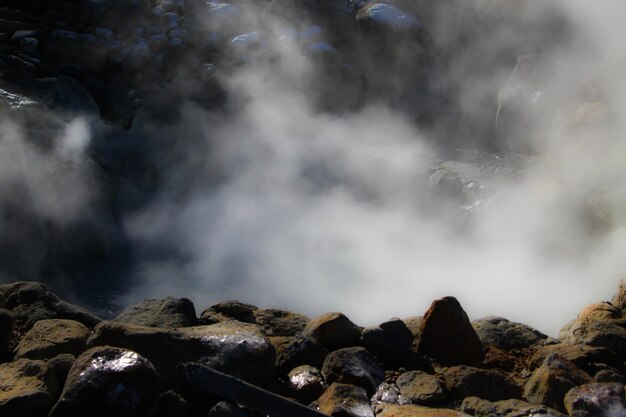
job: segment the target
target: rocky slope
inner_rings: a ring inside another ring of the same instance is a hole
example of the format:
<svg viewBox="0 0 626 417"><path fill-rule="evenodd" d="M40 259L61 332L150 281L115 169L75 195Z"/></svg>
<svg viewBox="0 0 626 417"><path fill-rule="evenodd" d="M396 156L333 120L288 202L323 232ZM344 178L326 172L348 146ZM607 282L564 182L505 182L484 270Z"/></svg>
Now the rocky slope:
<svg viewBox="0 0 626 417"><path fill-rule="evenodd" d="M625 379L626 339L625 281L611 302L590 304L553 339L525 325L494 316L471 321L456 298L447 297L434 301L424 315L403 320L395 318L373 327L360 327L338 311L311 318L292 312L227 300L209 307L198 316L189 299L150 299L129 307L113 320L102 320L82 308L62 301L38 282L17 282L0 286L0 415L9 417L122 416L307 416L366 417L370 416L403 417L536 417L612 417L626 415Z"/></svg>

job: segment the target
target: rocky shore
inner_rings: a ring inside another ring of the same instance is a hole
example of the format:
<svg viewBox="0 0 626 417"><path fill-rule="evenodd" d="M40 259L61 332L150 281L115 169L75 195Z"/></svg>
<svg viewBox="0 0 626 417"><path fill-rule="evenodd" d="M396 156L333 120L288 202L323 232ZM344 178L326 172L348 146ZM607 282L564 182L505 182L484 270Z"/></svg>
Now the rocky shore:
<svg viewBox="0 0 626 417"><path fill-rule="evenodd" d="M298 313L272 308L263 308L236 301L224 301L208 307L198 315L192 302L183 298L149 299L129 307L112 320L102 320L82 307L65 302L39 282L18 282L0 285L0 414L4 417L129 416L302 416L371 417L536 417L616 417L626 415L625 381L626 337L626 281L622 282L613 300L588 305L553 339L526 325L498 317L488 317L471 321L455 297L436 299L422 317L393 318L376 326L361 327L337 311L310 318Z"/></svg>

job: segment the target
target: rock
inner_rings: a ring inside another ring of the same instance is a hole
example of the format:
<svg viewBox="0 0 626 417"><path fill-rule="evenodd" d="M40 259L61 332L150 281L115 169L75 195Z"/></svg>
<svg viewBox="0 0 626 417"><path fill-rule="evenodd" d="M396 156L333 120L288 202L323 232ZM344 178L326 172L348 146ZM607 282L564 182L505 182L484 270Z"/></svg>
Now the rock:
<svg viewBox="0 0 626 417"><path fill-rule="evenodd" d="M382 403L397 404L404 400L401 396L400 391L396 385L384 382L379 385L375 394L373 395L371 400L372 404L378 404Z"/></svg>
<svg viewBox="0 0 626 417"><path fill-rule="evenodd" d="M78 115L83 115L100 116L100 110L96 102L87 89L74 79L70 77L60 76L62 77L53 77L39 78L33 82L34 95L43 103L51 109L68 114L72 117Z"/></svg>
<svg viewBox="0 0 626 417"><path fill-rule="evenodd" d="M167 297L163 299L148 299L127 308L120 313L114 320L123 323L152 327L174 328L181 327L188 327L197 325L198 321L193 303L188 298L179 298Z"/></svg>
<svg viewBox="0 0 626 417"><path fill-rule="evenodd" d="M564 395L572 388L593 381L589 375L578 368L572 363L560 357L557 354L553 353L546 357L546 358L541 366L535 370L533 374L524 387L524 397L532 403L543 404L565 413L563 402Z"/></svg>
<svg viewBox="0 0 626 417"><path fill-rule="evenodd" d="M386 363L401 363L408 352L413 341L413 335L401 319L393 319L377 326L364 329L359 343L371 353Z"/></svg>
<svg viewBox="0 0 626 417"><path fill-rule="evenodd" d="M0 307L0 363L9 352L10 348L10 344L13 332L15 321L15 317L10 311Z"/></svg>
<svg viewBox="0 0 626 417"><path fill-rule="evenodd" d="M53 405L58 395L59 387L54 375L46 364L42 361L20 359L13 362L0 364L0 415L10 417L28 417L45 416Z"/></svg>
<svg viewBox="0 0 626 417"><path fill-rule="evenodd" d="M340 349L330 353L326 358L322 368L322 372L328 385L336 382L355 385L365 389L369 395L373 395L377 387L384 379L384 371L374 360L368 351L362 347L352 347Z"/></svg>
<svg viewBox="0 0 626 417"><path fill-rule="evenodd" d="M232 319L243 322L250 323L254 323L254 317L253 312L259 308L257 306L240 302L236 300L229 301L224 301L209 307L201 313L200 320L202 324L212 324L221 321Z"/></svg>
<svg viewBox="0 0 626 417"><path fill-rule="evenodd" d="M462 412L449 409L445 409L441 408L437 409L424 407L415 405L403 405L381 404L376 407L376 417L468 417L470 416Z"/></svg>
<svg viewBox="0 0 626 417"><path fill-rule="evenodd" d="M32 328L22 337L16 349L15 358L43 359L48 359L63 353L71 354L76 356L82 353L86 347L86 342L89 337L90 333L89 329L81 323L73 320L57 319L51 319L37 321Z"/></svg>
<svg viewBox="0 0 626 417"><path fill-rule="evenodd" d="M262 328L265 334L269 336L295 336L303 331L310 320L307 316L300 314L291 312L284 310L271 308L273 309L258 309L253 312L254 318L254 323Z"/></svg>
<svg viewBox="0 0 626 417"><path fill-rule="evenodd" d="M448 396L444 381L435 375L431 375L421 371L411 371L402 374L397 378L396 383L404 400L410 403L427 406L439 404L445 402Z"/></svg>
<svg viewBox="0 0 626 417"><path fill-rule="evenodd" d="M276 352L276 369L279 374L285 374L295 367L302 365L309 365L320 369L328 353L327 349L314 339L301 335L293 337L271 337L270 340Z"/></svg>
<svg viewBox="0 0 626 417"><path fill-rule="evenodd" d="M355 346L358 342L361 332L360 328L342 313L335 312L322 315L312 319L306 326L302 333L306 336L314 338L327 348L330 351L347 347Z"/></svg>
<svg viewBox="0 0 626 417"><path fill-rule="evenodd" d="M371 2L364 5L358 12L355 19L367 30L378 31L413 31L418 32L424 28L418 18L391 5L385 3Z"/></svg>
<svg viewBox="0 0 626 417"><path fill-rule="evenodd" d="M499 372L492 370L488 370L464 366L455 366L446 370L443 376L445 380L446 389L453 398L461 399L472 396L479 397L491 401L495 401L520 398L522 393L520 387L509 377Z"/></svg>
<svg viewBox="0 0 626 417"><path fill-rule="evenodd" d="M0 308L3 309L5 308L5 298L3 294L1 292L0 295Z"/></svg>
<svg viewBox="0 0 626 417"><path fill-rule="evenodd" d="M290 397L294 398L304 404L309 404L319 398L324 392L326 388L321 372L317 369L308 365L304 365L294 368L288 375L288 383L287 387Z"/></svg>
<svg viewBox="0 0 626 417"><path fill-rule="evenodd" d="M479 362L483 357L483 347L465 312L455 297L446 297L441 299L434 301L426 313L420 327L417 348L418 353L429 356L445 365L470 364Z"/></svg>
<svg viewBox="0 0 626 417"><path fill-rule="evenodd" d="M329 387L319 399L319 411L329 416L342 417L375 417L371 408L368 396L364 389L353 385L334 382Z"/></svg>
<svg viewBox="0 0 626 417"><path fill-rule="evenodd" d="M212 408L209 412L208 416L211 417L258 417L258 414L240 408L236 405L225 401L221 401Z"/></svg>
<svg viewBox="0 0 626 417"><path fill-rule="evenodd" d="M567 393L564 399L565 408L571 417L619 416L626 416L626 399L624 389L624 385L619 383L592 383L573 388Z"/></svg>
<svg viewBox="0 0 626 417"><path fill-rule="evenodd" d="M595 373L594 378L594 382L613 382L622 384L626 384L626 377L623 372L613 368L607 366Z"/></svg>
<svg viewBox="0 0 626 417"><path fill-rule="evenodd" d="M621 279L618 289L611 302L614 306L626 312L626 279Z"/></svg>
<svg viewBox="0 0 626 417"><path fill-rule="evenodd" d="M345 28L350 22L355 13L355 4L346 0L322 0L314 2L310 2L303 0L273 0L263 9L263 14L266 18L270 17L275 18L277 17L286 21L291 24L302 22L310 22L323 23L331 28L342 24Z"/></svg>
<svg viewBox="0 0 626 417"><path fill-rule="evenodd" d="M20 330L25 331L29 330L37 321L47 319L65 319L78 321L89 328L93 328L101 320L85 309L71 304L61 300L54 294L50 292L43 284L36 282L16 282L18 283L0 285L0 290L4 295L6 299L6 307L12 311L16 318L16 325Z"/></svg>
<svg viewBox="0 0 626 417"><path fill-rule="evenodd" d="M402 320L410 331L412 332L414 339L418 337L419 333L419 329L423 320L423 316L411 316L413 317L409 317L402 319Z"/></svg>
<svg viewBox="0 0 626 417"><path fill-rule="evenodd" d="M184 417L188 415L189 407L187 401L179 394L173 390L169 390L160 394L159 399L159 407L155 417Z"/></svg>
<svg viewBox="0 0 626 417"><path fill-rule="evenodd" d="M541 341L547 339L546 335L526 325L520 323L512 322L504 318L492 316L473 321L472 324L483 346L492 345L502 349L518 349L525 348L536 345Z"/></svg>
<svg viewBox="0 0 626 417"><path fill-rule="evenodd" d="M595 374L598 370L599 364L603 364L620 369L623 367L623 362L618 355L608 349L600 347L596 347L580 344L575 345L558 344L541 347L537 350L532 357L529 364L532 369L541 366L546 357L553 353L557 354L562 358L573 363L579 368L591 375Z"/></svg>
<svg viewBox="0 0 626 417"><path fill-rule="evenodd" d="M133 350L149 359L156 367L163 381L167 381L174 373L177 363L188 362L199 362L262 387L271 377L274 371L275 355L274 350L268 338L254 325L231 321L210 325L189 327L169 330L114 322L103 322L95 328L87 346L110 345Z"/></svg>
<svg viewBox="0 0 626 417"><path fill-rule="evenodd" d="M108 417L112 415L132 417L150 416L156 411L158 403L157 373L153 365L145 358L133 351L107 346L99 346L85 352L76 359L70 371L61 397L50 413L50 417L63 417L82 416L86 415Z"/></svg>
<svg viewBox="0 0 626 417"><path fill-rule="evenodd" d="M530 417L540 415L546 417L566 417L557 411L542 405L533 404L517 399L512 399L493 402L476 397L466 397L463 401L459 409L464 412L477 417L497 417L501 416L514 417Z"/></svg>
<svg viewBox="0 0 626 417"><path fill-rule="evenodd" d="M106 62L106 57L108 52L105 43L94 35L82 33L78 33L65 30L54 30L47 35L43 40L41 48L42 58L47 62L51 64L76 64L83 67L89 71L100 72L104 69Z"/></svg>
<svg viewBox="0 0 626 417"><path fill-rule="evenodd" d="M64 386L66 380L70 370L72 366L76 359L75 355L69 354L60 354L46 361L48 366L54 374L58 382L60 387Z"/></svg>

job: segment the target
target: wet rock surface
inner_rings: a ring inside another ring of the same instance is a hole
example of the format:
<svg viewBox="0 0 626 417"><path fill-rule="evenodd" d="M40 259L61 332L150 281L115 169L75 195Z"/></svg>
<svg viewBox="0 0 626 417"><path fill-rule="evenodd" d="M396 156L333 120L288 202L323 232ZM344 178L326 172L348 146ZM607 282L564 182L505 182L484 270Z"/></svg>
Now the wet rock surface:
<svg viewBox="0 0 626 417"><path fill-rule="evenodd" d="M145 358L133 351L105 346L92 348L78 357L74 363L67 378L61 397L50 413L51 417L60 416L78 416L89 414L95 416L150 416L156 411L158 403L157 373L153 365Z"/></svg>
<svg viewBox="0 0 626 417"><path fill-rule="evenodd" d="M44 359L49 359L61 354L69 354L77 356L85 350L87 340L90 335L89 329L81 323L72 320L54 319L48 320L41 320L35 323L33 327L24 335L17 347L15 354L15 358Z"/></svg>
<svg viewBox="0 0 626 417"><path fill-rule="evenodd" d="M367 393L364 389L353 385L340 383L335 382L331 384L318 401L320 411L325 414L330 416L363 417L374 417L374 413L371 407Z"/></svg>
<svg viewBox="0 0 626 417"><path fill-rule="evenodd" d="M365 389L369 396L373 395L377 387L384 379L384 369L378 364L367 350L362 347L354 347L340 349L330 353L325 360L322 369L322 373L326 381L330 384L336 382L355 385Z"/></svg>
<svg viewBox="0 0 626 417"><path fill-rule="evenodd" d="M312 319L303 330L304 335L315 339L325 346L329 351L357 345L361 333L361 329L342 313L332 312Z"/></svg>
<svg viewBox="0 0 626 417"><path fill-rule="evenodd" d="M570 417L612 416L626 415L626 401L623 384L615 383L592 383L571 389L566 395L564 399L564 405Z"/></svg>

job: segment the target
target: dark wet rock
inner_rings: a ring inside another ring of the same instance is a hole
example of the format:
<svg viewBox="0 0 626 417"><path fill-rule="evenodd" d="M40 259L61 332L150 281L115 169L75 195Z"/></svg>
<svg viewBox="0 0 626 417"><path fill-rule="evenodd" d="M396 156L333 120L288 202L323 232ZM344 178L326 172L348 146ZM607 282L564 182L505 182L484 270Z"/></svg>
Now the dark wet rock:
<svg viewBox="0 0 626 417"><path fill-rule="evenodd" d="M493 401L521 398L521 389L511 378L500 372L493 370L480 369L467 366L456 366L450 368L445 371L443 376L446 387L451 396L458 399L462 399L470 396L474 396Z"/></svg>
<svg viewBox="0 0 626 417"><path fill-rule="evenodd" d="M326 358L322 368L322 372L328 385L336 382L355 385L365 389L369 395L373 395L379 384L384 380L384 370L376 362L368 351L362 347L352 347L340 349L330 353Z"/></svg>
<svg viewBox="0 0 626 417"><path fill-rule="evenodd" d="M269 379L274 371L275 355L273 347L268 339L256 325L230 321L211 325L190 327L172 330L133 325L114 322L103 322L95 328L87 346L109 345L133 350L148 358L156 367L162 380L166 380L173 375L177 363L186 362L199 362L257 385L264 385Z"/></svg>
<svg viewBox="0 0 626 417"><path fill-rule="evenodd" d="M562 358L573 363L582 370L592 375L598 371L600 364L603 364L620 369L623 367L623 362L620 357L610 350L602 347L595 347L582 344L573 345L561 344L543 346L535 352L530 361L530 365L531 369L541 366L546 357L553 353L557 354Z"/></svg>
<svg viewBox="0 0 626 417"><path fill-rule="evenodd" d="M100 116L100 109L89 91L72 77L55 77L39 78L33 82L33 87L34 95L43 103L50 108L71 115L69 116L82 115Z"/></svg>
<svg viewBox="0 0 626 417"><path fill-rule="evenodd" d="M536 369L531 377L527 382L524 388L524 396L529 402L545 405L565 413L563 402L564 395L572 388L587 383L592 382L592 378L586 373L578 368L572 363L560 357L552 352L544 361L540 367Z"/></svg>
<svg viewBox="0 0 626 417"><path fill-rule="evenodd" d="M401 396L400 389L395 385L390 383L384 382L379 385L376 391L371 400L373 404L385 403L392 404L397 404L404 400Z"/></svg>
<svg viewBox="0 0 626 417"><path fill-rule="evenodd" d="M616 383L625 384L626 382L626 377L623 372L611 367L607 366L601 366L601 369L596 372L594 376L594 381L599 382L612 382Z"/></svg>
<svg viewBox="0 0 626 417"><path fill-rule="evenodd" d="M279 309L259 309L254 311L254 323L262 328L266 335L271 336L294 336L302 332L310 320L307 316Z"/></svg>
<svg viewBox="0 0 626 417"><path fill-rule="evenodd" d="M303 365L297 367L290 371L287 377L288 378L287 389L290 397L294 398L300 402L307 405L316 400L324 393L326 386L321 373L318 369L308 365Z"/></svg>
<svg viewBox="0 0 626 417"><path fill-rule="evenodd" d="M477 397L466 397L463 401L459 408L462 412L478 417L529 417L539 415L546 417L565 417L562 413L548 407L542 405L532 404L522 400L514 399L505 400L493 402Z"/></svg>
<svg viewBox="0 0 626 417"><path fill-rule="evenodd" d="M119 322L143 326L171 328L186 327L194 326L198 324L195 308L191 300L184 298L179 298L167 297L163 299L148 299L127 308L120 313L114 320Z"/></svg>
<svg viewBox="0 0 626 417"><path fill-rule="evenodd" d="M471 322L480 340L484 346L489 345L494 345L502 349L509 349L513 348L517 349L529 347L535 345L541 341L547 339L546 335L524 324L513 322L500 317L488 317Z"/></svg>
<svg viewBox="0 0 626 417"><path fill-rule="evenodd" d="M159 397L159 407L155 417L183 417L188 416L189 406L186 400L178 393L172 390L168 390L168 391L161 393Z"/></svg>
<svg viewBox="0 0 626 417"><path fill-rule="evenodd" d="M44 359L48 359L63 353L71 354L76 356L82 353L86 347L86 342L90 335L89 329L83 324L73 320L57 319L52 319L48 320L41 320L35 323L33 327L22 337L16 349L15 358Z"/></svg>
<svg viewBox="0 0 626 417"><path fill-rule="evenodd" d="M364 389L353 385L340 383L335 382L331 384L318 401L319 411L329 416L342 417L374 417L374 413L371 407L368 395Z"/></svg>
<svg viewBox="0 0 626 417"><path fill-rule="evenodd" d="M211 409L208 414L209 417L258 417L259 415L247 410L241 408L234 404L225 401L221 401L213 407Z"/></svg>
<svg viewBox="0 0 626 417"><path fill-rule="evenodd" d="M10 311L0 307L0 362L9 352L10 346L10 342L12 337L15 321L15 317Z"/></svg>
<svg viewBox="0 0 626 417"><path fill-rule="evenodd" d="M49 291L45 285L37 282L16 282L18 283L0 285L0 290L4 295L6 299L6 307L12 311L16 318L16 323L17 327L24 331L29 330L37 321L47 319L67 319L77 321L92 329L96 324L100 322L100 319L85 309L81 307L65 302L53 293Z"/></svg>
<svg viewBox="0 0 626 417"><path fill-rule="evenodd" d="M133 417L150 416L156 411L158 402L157 373L153 365L145 358L133 351L107 346L99 346L85 352L76 359L70 371L61 397L50 413L50 417L66 417L90 415L108 417L112 415Z"/></svg>
<svg viewBox="0 0 626 417"><path fill-rule="evenodd" d="M53 405L59 391L58 383L50 369L43 361L23 359L12 362L0 364L0 415L12 417L36 417L45 416Z"/></svg>
<svg viewBox="0 0 626 417"><path fill-rule="evenodd" d="M4 309L5 307L5 298L3 294L1 292L0 295L0 308Z"/></svg>
<svg viewBox="0 0 626 417"><path fill-rule="evenodd" d="M362 332L360 343L365 348L371 353L386 363L401 363L408 352L413 341L413 335L401 319L392 319L377 326L365 328Z"/></svg>
<svg viewBox="0 0 626 417"><path fill-rule="evenodd" d="M82 33L78 33L65 30L56 30L49 33L43 41L41 49L42 56L49 64L76 64L85 68L90 71L99 72L104 69L106 62L107 50L104 43L94 35Z"/></svg>
<svg viewBox="0 0 626 417"><path fill-rule="evenodd" d="M448 397L445 382L435 375L431 375L421 371L411 371L403 374L397 378L396 382L404 401L415 404L427 406L439 404L445 402Z"/></svg>
<svg viewBox="0 0 626 417"><path fill-rule="evenodd" d="M592 383L576 387L570 390L566 395L564 399L565 408L571 417L622 416L626 415L626 399L623 384L615 383Z"/></svg>
<svg viewBox="0 0 626 417"><path fill-rule="evenodd" d="M316 339L330 351L347 347L355 346L358 342L361 333L361 329L342 313L335 312L329 313L313 318L306 326L303 332L304 335Z"/></svg>
<svg viewBox="0 0 626 417"><path fill-rule="evenodd" d="M429 356L445 365L470 364L480 362L483 357L483 347L465 312L455 297L446 297L434 301L426 313L420 327L417 351L422 354Z"/></svg>
<svg viewBox="0 0 626 417"><path fill-rule="evenodd" d="M468 415L462 412L450 409L437 408L439 409L425 407L414 405L402 405L380 404L375 407L377 417L469 417Z"/></svg>
<svg viewBox="0 0 626 417"><path fill-rule="evenodd" d="M66 380L70 370L72 366L76 359L75 355L65 353L64 354L60 354L46 361L47 364L54 374L58 382L60 387L64 386Z"/></svg>
<svg viewBox="0 0 626 417"><path fill-rule="evenodd" d="M276 352L276 370L281 374L285 374L295 367L302 365L309 365L317 368L321 367L328 352L326 348L314 339L301 335L293 337L271 337L270 340Z"/></svg>

